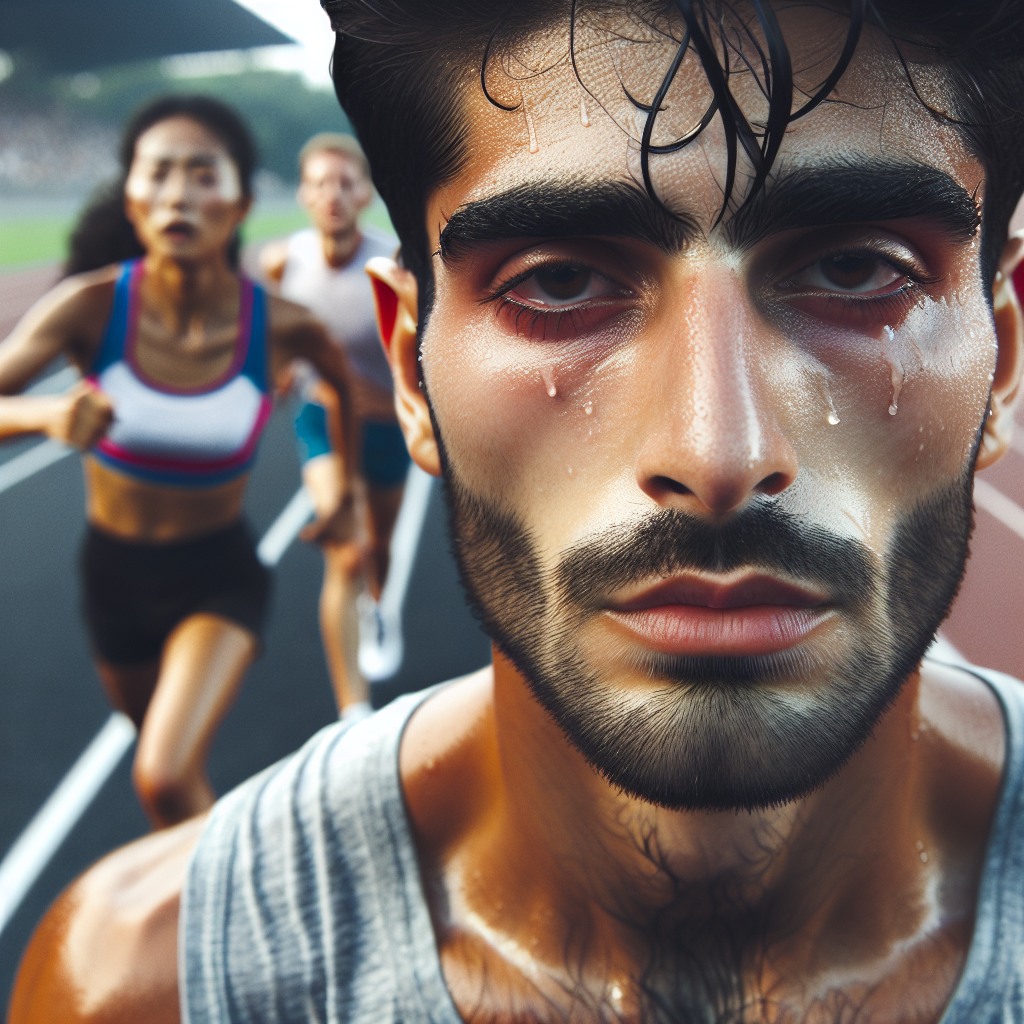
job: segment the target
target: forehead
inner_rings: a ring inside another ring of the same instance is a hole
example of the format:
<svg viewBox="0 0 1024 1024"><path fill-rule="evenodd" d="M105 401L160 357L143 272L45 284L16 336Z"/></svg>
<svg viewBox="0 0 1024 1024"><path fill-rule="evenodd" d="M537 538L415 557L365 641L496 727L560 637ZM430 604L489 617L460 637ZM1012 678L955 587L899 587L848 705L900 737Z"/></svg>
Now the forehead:
<svg viewBox="0 0 1024 1024"><path fill-rule="evenodd" d="M324 177L330 175L339 176L343 175L362 176L362 166L356 158L348 154L335 150L319 150L309 155L303 163L302 174L306 177Z"/></svg>
<svg viewBox="0 0 1024 1024"><path fill-rule="evenodd" d="M461 204L537 180L564 178L641 181L640 145L650 105L678 49L683 27L673 22L648 23L621 13L576 21L571 48L568 22L534 34L487 66L485 95L476 77L461 96L468 132L466 161L460 173L432 197L427 220L434 227ZM788 126L773 172L817 163L921 162L944 171L973 193L982 185L982 169L952 125L938 121L915 94L914 89L939 111L952 104L941 67L914 60L919 55L907 49L913 89L890 41L870 28L862 36L852 62L828 102ZM692 143L674 152L650 156L650 174L659 197L668 207L691 216L709 230L719 213L727 167L727 142L720 118L714 117ZM794 69L794 109L816 90L839 58L849 25L848 19L818 8L802 6L778 12ZM654 147L669 146L696 128L714 98L706 75L691 45L657 115L651 140ZM767 116L756 31L744 41L736 31L728 87L756 133ZM737 176L739 197L752 171L741 150Z"/></svg>
<svg viewBox="0 0 1024 1024"><path fill-rule="evenodd" d="M135 160L154 161L191 159L199 157L223 158L227 156L227 151L222 141L205 126L186 116L176 116L159 122L149 128L138 138L135 148Z"/></svg>

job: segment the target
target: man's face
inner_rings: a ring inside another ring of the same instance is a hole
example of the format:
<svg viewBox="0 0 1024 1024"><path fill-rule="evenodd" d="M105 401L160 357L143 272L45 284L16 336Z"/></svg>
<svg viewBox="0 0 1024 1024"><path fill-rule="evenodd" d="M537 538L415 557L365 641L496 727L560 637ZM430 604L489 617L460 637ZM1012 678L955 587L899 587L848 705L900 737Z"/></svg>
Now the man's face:
<svg viewBox="0 0 1024 1024"><path fill-rule="evenodd" d="M359 162L346 154L332 151L313 152L304 162L299 190L299 200L307 210L316 227L324 234L333 236L350 232L356 225L359 215L372 200L372 188Z"/></svg>
<svg viewBox="0 0 1024 1024"><path fill-rule="evenodd" d="M867 735L915 666L946 610L962 573L970 522L970 473L995 365L995 337L980 268L972 198L983 179L980 164L915 99L886 47L868 39L839 87L839 99L791 125L764 199L718 223L726 161L719 120L683 150L650 158L656 193L681 220L661 216L639 193L638 139L644 118L624 93L649 103L675 50L655 36L638 43L636 26L615 36L577 37L582 88L565 59L566 30L536 38L523 56L523 67L552 69L511 79L492 69L488 87L509 113L468 89L469 164L429 202L437 296L422 342L422 370L441 442L463 575L490 633L576 745L612 781L638 797L686 809L762 806L800 797L837 771ZM654 144L671 142L697 124L711 100L705 77L691 52L654 128ZM802 25L785 25L795 67L811 67L805 86L812 90L836 58L817 41L841 37L844 25L801 13ZM736 77L731 85L753 122L759 110L755 83ZM916 68L925 91L933 79Z"/></svg>

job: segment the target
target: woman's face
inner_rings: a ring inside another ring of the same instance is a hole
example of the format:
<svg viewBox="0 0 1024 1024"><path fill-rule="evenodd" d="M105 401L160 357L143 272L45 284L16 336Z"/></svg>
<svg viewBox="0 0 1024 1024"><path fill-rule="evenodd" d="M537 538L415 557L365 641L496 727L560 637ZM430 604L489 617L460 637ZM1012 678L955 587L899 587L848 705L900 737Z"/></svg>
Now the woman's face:
<svg viewBox="0 0 1024 1024"><path fill-rule="evenodd" d="M252 199L243 193L237 168L223 143L205 127L188 116L170 117L152 126L138 138L125 189L126 214L147 253L187 262L202 261L223 254L237 227L247 214Z"/></svg>

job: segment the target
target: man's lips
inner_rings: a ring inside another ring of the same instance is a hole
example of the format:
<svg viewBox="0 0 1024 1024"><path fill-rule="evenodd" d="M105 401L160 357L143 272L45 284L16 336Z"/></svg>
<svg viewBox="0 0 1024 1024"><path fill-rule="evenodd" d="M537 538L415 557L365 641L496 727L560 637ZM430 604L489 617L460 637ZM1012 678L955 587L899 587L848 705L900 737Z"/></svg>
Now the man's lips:
<svg viewBox="0 0 1024 1024"><path fill-rule="evenodd" d="M696 576L678 577L664 581L639 593L614 602L608 608L608 615L646 645L663 654L697 656L753 656L773 653L796 645L833 613L824 595L766 576L750 575L726 584Z"/></svg>

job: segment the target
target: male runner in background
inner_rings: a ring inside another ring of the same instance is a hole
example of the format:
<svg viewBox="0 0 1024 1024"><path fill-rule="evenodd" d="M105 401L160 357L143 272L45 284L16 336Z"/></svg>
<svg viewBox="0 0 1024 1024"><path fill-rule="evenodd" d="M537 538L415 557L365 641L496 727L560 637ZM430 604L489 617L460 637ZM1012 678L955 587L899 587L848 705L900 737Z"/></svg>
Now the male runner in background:
<svg viewBox="0 0 1024 1024"><path fill-rule="evenodd" d="M1017 0L882 0L866 5L558 0L327 0L338 37L333 68L338 95L360 135L402 243L403 263L371 261L405 439L418 466L444 478L462 578L494 644L493 666L443 687L403 698L347 731L339 724L219 802L207 820L117 851L70 888L40 926L18 978L11 1023L141 1020L149 1007L196 1024L321 1021L339 1024L1014 1024L1024 1017L1024 691L1017 680L924 657L962 578L972 520L972 478L1005 452L1024 360L1022 312L1010 281L1023 252L1006 227L1024 185L1024 6Z"/></svg>
<svg viewBox="0 0 1024 1024"><path fill-rule="evenodd" d="M359 218L374 196L367 160L354 136L322 132L308 141L299 154L301 180L297 196L315 225L265 247L259 257L266 278L277 284L281 295L310 309L347 353L353 372L353 398L361 436L358 464L366 486L369 515L369 561L356 543L338 543L329 536L317 536L324 555L324 575L320 601L321 634L338 706L343 717L359 716L369 710L367 686L359 671L357 599L365 586L376 599L387 575L390 539L401 502L409 458L395 415L391 374L376 326L370 282L363 269L370 258L394 254L396 241L360 226ZM300 367L295 378L302 402L295 421L303 478L316 509L329 506L342 482L328 436L336 416L332 396L309 367Z"/></svg>

